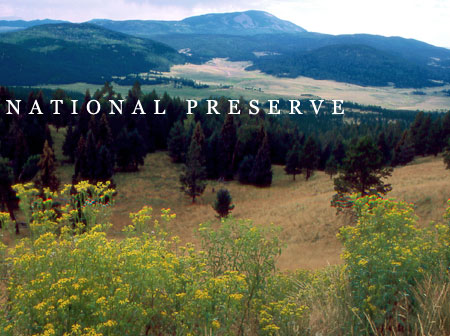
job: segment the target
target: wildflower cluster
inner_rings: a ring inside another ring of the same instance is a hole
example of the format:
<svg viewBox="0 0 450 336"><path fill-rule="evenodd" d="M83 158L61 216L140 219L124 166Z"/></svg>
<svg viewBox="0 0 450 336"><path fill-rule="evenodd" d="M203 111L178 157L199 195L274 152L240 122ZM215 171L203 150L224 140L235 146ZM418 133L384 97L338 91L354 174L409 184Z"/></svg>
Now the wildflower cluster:
<svg viewBox="0 0 450 336"><path fill-rule="evenodd" d="M94 186L83 183L76 186L76 193L67 188L58 194L47 191L42 196L29 185L16 187L23 209L27 209L32 228L32 239L23 238L5 255L8 275L6 285L7 305L0 318L0 335L64 335L68 336L107 335L201 335L205 334L224 335L248 334L252 330L266 334L274 334L269 331L292 329L292 319L301 319L305 308L270 289L275 282L274 261L280 250L279 241L265 229L253 227L250 222L237 222L231 219L223 223L223 230L214 230L209 226L202 226L202 246L206 247L218 243L216 250L198 250L193 245L179 246L179 238L170 238L161 227L160 222L166 222L174 218L169 209L164 209L160 218L154 218L150 206L130 215L132 222L125 230L129 235L123 240L108 239L105 232L106 226L100 220L104 204L112 204L112 192L103 185ZM219 268L214 262L219 251L229 251L228 260ZM271 323L257 323L264 310ZM230 250L231 242L236 243L239 249Z"/></svg>

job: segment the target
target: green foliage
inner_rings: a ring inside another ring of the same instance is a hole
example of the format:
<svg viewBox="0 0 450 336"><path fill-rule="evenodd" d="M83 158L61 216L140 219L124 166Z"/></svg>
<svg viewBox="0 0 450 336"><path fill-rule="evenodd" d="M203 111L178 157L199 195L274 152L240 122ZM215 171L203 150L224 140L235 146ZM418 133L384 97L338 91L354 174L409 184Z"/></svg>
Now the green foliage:
<svg viewBox="0 0 450 336"><path fill-rule="evenodd" d="M265 134L257 154L254 161L252 169L250 173L250 183L260 186L270 186L272 179L273 171L272 173L271 162L270 151L267 134Z"/></svg>
<svg viewBox="0 0 450 336"><path fill-rule="evenodd" d="M220 163L221 169L220 173L223 178L228 179L232 179L234 171L233 166L233 160L237 138L237 134L236 127L234 123L234 119L232 115L228 114L226 115L220 134L219 147L220 145Z"/></svg>
<svg viewBox="0 0 450 336"><path fill-rule="evenodd" d="M14 181L14 176L13 171L7 159L0 157L0 204L3 209L6 203L12 198L11 192L12 193L11 187Z"/></svg>
<svg viewBox="0 0 450 336"><path fill-rule="evenodd" d="M172 159L174 163L182 163L186 160L185 156L187 144L186 146L186 137L185 130L181 121L177 121L173 126L170 131L167 143L168 147L169 154Z"/></svg>
<svg viewBox="0 0 450 336"><path fill-rule="evenodd" d="M52 149L49 145L47 141L45 141L43 152L37 165L40 169L38 177L37 183L41 189L45 188L49 188L50 190L55 191L58 189L60 182L56 174L56 163L55 156Z"/></svg>
<svg viewBox="0 0 450 336"><path fill-rule="evenodd" d="M181 188L186 194L192 198L192 202L194 203L196 197L202 194L206 187L206 174L204 152L204 141L205 141L202 129L200 123L197 123L194 133L192 137L187 157L186 163L180 176Z"/></svg>
<svg viewBox="0 0 450 336"><path fill-rule="evenodd" d="M122 240L106 239L105 226L96 221L83 230L74 231L64 224L59 232L52 229L55 213L52 203L47 197L40 199L30 186L18 186L17 190L22 204L38 204L28 212L33 221L45 225L49 230L34 230L33 239L25 238L8 250L6 262L8 277L4 290L8 302L0 316L1 335L92 335L201 335L206 332L217 335L246 335L250 334L273 335L277 332L289 336L306 331L305 320L307 309L290 298L291 291L284 286L290 281L280 275L275 275L275 258L279 255L281 247L274 228L255 227L248 222L237 222L228 218L217 231L206 225L200 226L201 249L195 249L193 245L181 246L178 237L169 238L161 227L160 219L153 217L151 208L147 207L136 213L131 214L132 224L123 230L130 235ZM94 186L83 183L76 186L82 198L96 192L104 195L110 192L102 186ZM72 217L73 209L63 206L57 219L61 223ZM162 209L161 222L167 222L174 218L169 209ZM6 248L0 245L0 252L3 257ZM223 262L217 263L217 258L223 258ZM88 207L97 207L95 202Z"/></svg>
<svg viewBox="0 0 450 336"><path fill-rule="evenodd" d="M169 70L170 65L183 62L184 57L167 45L147 39L138 38L118 33L90 24L74 24L65 23L61 24L47 25L33 27L23 31L3 34L0 39L1 49L5 51L0 64L0 71L4 76L3 85L35 85L45 83L63 83L86 82L98 84L104 84L105 78L110 81L115 76L123 76L133 73L149 72L149 69L162 71Z"/></svg>
<svg viewBox="0 0 450 336"><path fill-rule="evenodd" d="M354 208L358 220L356 226L346 226L340 230L339 237L344 245L344 252L343 256L348 274L350 286L352 290L354 310L359 317L359 321L363 321L361 328L368 328L368 321L373 321L377 328L382 327L385 321L394 322L389 320L399 311L400 301L410 298L415 284L423 278L424 274L436 261L433 250L432 240L426 231L416 228L416 218L411 205L405 203L382 199L373 196L360 198L353 197ZM408 326L400 322L401 324L388 326L396 331L408 330Z"/></svg>
<svg viewBox="0 0 450 336"><path fill-rule="evenodd" d="M320 150L316 142L313 137L310 136L306 141L304 146L302 160L303 167L306 169L306 175L305 177L307 181L311 176L314 170L317 169L319 160Z"/></svg>
<svg viewBox="0 0 450 336"><path fill-rule="evenodd" d="M302 165L302 153L299 142L296 142L293 147L289 150L287 154L286 161L285 172L288 174L293 175L293 179L295 182L295 178L297 174L301 174L303 166Z"/></svg>
<svg viewBox="0 0 450 336"><path fill-rule="evenodd" d="M382 154L369 136L360 139L355 145L350 148L344 161L341 174L334 180L334 188L337 193L333 196L332 205L338 208L338 210L350 207L353 202L349 202L348 194L354 193L358 193L363 196L368 195L376 195L385 194L392 189L390 184L385 184L383 179L391 175L392 169L383 167Z"/></svg>
<svg viewBox="0 0 450 336"><path fill-rule="evenodd" d="M213 206L214 210L218 213L218 215L220 218L228 216L230 212L236 207L232 204L232 198L228 190L226 189L221 189L217 192L216 197L216 199Z"/></svg>

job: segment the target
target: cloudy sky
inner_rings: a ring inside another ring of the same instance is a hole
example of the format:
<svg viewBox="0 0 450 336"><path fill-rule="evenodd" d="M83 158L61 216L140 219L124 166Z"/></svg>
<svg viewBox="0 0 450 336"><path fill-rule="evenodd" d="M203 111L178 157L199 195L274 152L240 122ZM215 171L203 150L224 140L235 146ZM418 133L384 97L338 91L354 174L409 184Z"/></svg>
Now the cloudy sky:
<svg viewBox="0 0 450 336"><path fill-rule="evenodd" d="M48 18L69 20L75 22L81 22L96 18L106 18L118 20L127 19L143 19L176 20L190 16L213 12L228 12L252 9L265 10L283 19L291 21L310 31L333 34L352 33L363 33L378 34L388 36L399 36L417 39L440 46L450 48L450 0L309 0L270 0L254 1L230 0L226 1L208 0L120 0L116 1L94 0L0 0L0 19L15 19L19 18L27 20Z"/></svg>

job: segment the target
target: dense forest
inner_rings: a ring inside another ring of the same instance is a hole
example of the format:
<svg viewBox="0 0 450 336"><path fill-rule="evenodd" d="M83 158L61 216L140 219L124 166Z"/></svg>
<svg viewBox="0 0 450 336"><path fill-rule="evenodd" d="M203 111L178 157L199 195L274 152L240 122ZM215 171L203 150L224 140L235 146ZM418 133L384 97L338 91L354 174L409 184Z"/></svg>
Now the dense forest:
<svg viewBox="0 0 450 336"><path fill-rule="evenodd" d="M36 179L38 172L44 168L39 166L46 145L51 149L53 143L49 126L68 128L62 150L68 161L74 163L73 182L88 180L93 182L113 180L116 171L138 171L147 153L159 150L167 150L174 163L185 164L185 173L180 178L186 186L185 192L194 199L202 193L201 185L208 179L236 179L243 183L265 186L270 186L272 178L271 164L286 165L286 172L294 177L303 174L307 180L315 170L324 170L332 177L344 168L350 153L354 153L363 138L366 142L365 148L375 148L380 167L405 165L419 155L436 155L445 149L450 136L450 112L444 114L407 111L394 111L351 103L345 103L346 115L315 114L307 101L302 101L304 115L290 115L286 113L275 116L262 112L255 116L246 113L249 107L242 98L239 108L244 112L240 115L228 115L228 101L223 97L219 99L218 109L222 114L206 115L207 103L200 103L196 115L186 115L187 102L165 94L161 98L154 92L144 94L137 82L129 91L124 104L124 114L110 114L110 99L122 99L107 82L102 89L91 94L88 90L85 95L74 94L80 103L77 115L71 114L70 103L63 105L59 115L53 114L49 99L59 99L68 102L70 94L62 90L32 91L25 89L12 90L5 87L0 88L0 155L2 162L3 180L2 205L7 205L12 193L10 189L11 184ZM6 115L6 99L22 99L27 102L26 111L30 110L36 99L44 111L43 115ZM100 101L101 109L97 115L87 113L87 104L92 98ZM154 115L154 102L157 98L161 100L161 109L168 111L163 115ZM146 114L131 115L138 100L142 102ZM287 108L289 102L281 99L279 108ZM43 185L48 184L51 179L47 176L42 181ZM324 109L331 108L324 101Z"/></svg>

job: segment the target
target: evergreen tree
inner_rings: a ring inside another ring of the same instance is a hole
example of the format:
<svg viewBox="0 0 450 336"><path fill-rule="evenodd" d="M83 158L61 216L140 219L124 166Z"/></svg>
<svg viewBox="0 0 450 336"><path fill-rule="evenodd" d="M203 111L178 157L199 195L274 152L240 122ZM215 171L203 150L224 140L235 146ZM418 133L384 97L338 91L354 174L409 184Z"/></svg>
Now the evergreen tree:
<svg viewBox="0 0 450 336"><path fill-rule="evenodd" d="M302 160L303 160L302 164L303 166L306 170L306 180L308 180L311 176L314 170L317 169L319 158L320 153L317 144L312 136L309 136L306 141L303 152Z"/></svg>
<svg viewBox="0 0 450 336"><path fill-rule="evenodd" d="M63 148L63 155L69 157L70 162L74 162L75 158L76 150L78 142L74 134L72 125L70 124L67 129L65 140L64 139L62 150Z"/></svg>
<svg viewBox="0 0 450 336"><path fill-rule="evenodd" d="M95 180L105 182L111 180L114 173L114 161L113 156L109 148L105 145L101 145L98 152L97 163L95 167Z"/></svg>
<svg viewBox="0 0 450 336"><path fill-rule="evenodd" d="M237 133L233 115L227 114L224 121L220 134L220 150L219 154L220 164L221 169L220 174L223 178L228 179L232 179L234 174L233 163L233 156L234 156L237 139Z"/></svg>
<svg viewBox="0 0 450 336"><path fill-rule="evenodd" d="M273 171L272 173L271 164L270 149L267 135L266 133L256 156L254 162L250 175L250 179L251 183L260 186L270 186L272 179Z"/></svg>
<svg viewBox="0 0 450 336"><path fill-rule="evenodd" d="M15 195L11 187L14 182L14 175L13 170L10 166L9 161L5 158L0 157L0 210L2 211L6 210L9 212L11 220L15 221L16 219L14 214L13 205L15 199ZM19 232L19 227L16 221L16 234L20 233Z"/></svg>
<svg viewBox="0 0 450 336"><path fill-rule="evenodd" d="M296 174L297 175L302 173L302 151L299 143L295 142L292 148L288 151L287 155L286 160L285 172L290 175L293 175L293 180L295 181Z"/></svg>
<svg viewBox="0 0 450 336"><path fill-rule="evenodd" d="M450 169L450 140L449 138L448 144L444 151L443 155L444 163L446 167L446 169Z"/></svg>
<svg viewBox="0 0 450 336"><path fill-rule="evenodd" d="M239 166L238 173L238 178L239 182L243 184L247 184L251 183L251 174L253 166L255 161L255 157L251 155L244 157Z"/></svg>
<svg viewBox="0 0 450 336"><path fill-rule="evenodd" d="M192 137L188 152L187 154L186 163L180 176L181 188L186 194L192 198L192 202L195 203L195 198L203 193L206 187L206 172L205 165L204 150L202 147L202 141L204 144L204 136L199 122L197 123L196 128Z"/></svg>
<svg viewBox="0 0 450 336"><path fill-rule="evenodd" d="M185 132L182 121L177 121L170 130L169 135L167 142L168 147L169 155L174 163L181 163L185 162L186 148L186 141Z"/></svg>
<svg viewBox="0 0 450 336"><path fill-rule="evenodd" d="M60 181L56 175L56 166L55 157L52 149L49 145L47 141L44 144L43 152L38 163L39 170L38 184L41 189L45 188L49 188L50 190L55 191L58 189Z"/></svg>
<svg viewBox="0 0 450 336"><path fill-rule="evenodd" d="M325 173L329 175L330 177L331 180L333 176L337 174L338 170L338 164L333 155L331 155L327 161L325 165Z"/></svg>
<svg viewBox="0 0 450 336"><path fill-rule="evenodd" d="M386 141L386 137L384 132L381 132L379 135L377 143L378 150L379 149L383 156L383 161L385 165L388 165L390 163L391 159L391 149L387 143Z"/></svg>
<svg viewBox="0 0 450 336"><path fill-rule="evenodd" d="M21 174L19 176L18 181L22 183L25 182L31 181L36 175L39 171L39 167L38 164L40 160L41 156L42 155L31 155L27 160L23 167Z"/></svg>
<svg viewBox="0 0 450 336"><path fill-rule="evenodd" d="M232 203L232 198L228 190L226 189L220 189L217 193L215 202L213 206L214 210L218 213L218 215L220 218L228 216L229 213L234 209L234 205Z"/></svg>
<svg viewBox="0 0 450 336"><path fill-rule="evenodd" d="M403 135L395 147L394 149L393 166L401 165L405 165L410 162L414 159L415 149L413 142L408 131L404 131Z"/></svg>
<svg viewBox="0 0 450 336"><path fill-rule="evenodd" d="M137 171L139 166L144 164L144 158L146 153L145 149L145 145L143 140L136 128L135 129L128 131L125 127L119 135L117 139L117 164L122 171Z"/></svg>
<svg viewBox="0 0 450 336"><path fill-rule="evenodd" d="M87 167L86 164L86 142L83 136L79 139L75 155L75 168L74 179L76 180L85 176Z"/></svg>
<svg viewBox="0 0 450 336"><path fill-rule="evenodd" d="M391 175L392 168L383 168L382 154L374 143L370 137L364 137L358 140L356 145L351 147L343 164L341 175L335 179L335 189L339 194L356 192L364 196L370 194L384 194L391 190L391 185L383 183L383 179Z"/></svg>

